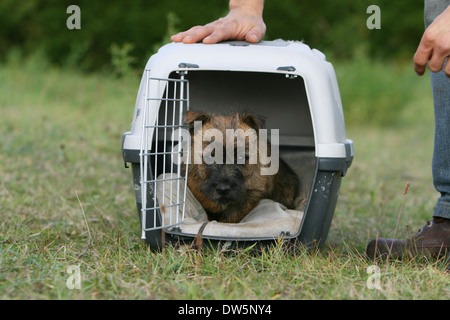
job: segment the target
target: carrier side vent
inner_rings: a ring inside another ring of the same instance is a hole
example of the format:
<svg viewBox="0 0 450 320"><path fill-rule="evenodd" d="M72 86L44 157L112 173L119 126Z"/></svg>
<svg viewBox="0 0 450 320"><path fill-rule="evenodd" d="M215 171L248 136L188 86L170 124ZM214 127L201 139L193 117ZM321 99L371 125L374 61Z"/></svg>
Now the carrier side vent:
<svg viewBox="0 0 450 320"><path fill-rule="evenodd" d="M277 68L278 71L291 72L295 72L296 70L297 69L293 66L281 66ZM289 73L286 73L286 78L293 79L297 78L297 75Z"/></svg>
<svg viewBox="0 0 450 320"><path fill-rule="evenodd" d="M178 64L178 67L181 68L199 68L199 65L190 63L186 63L182 62Z"/></svg>
<svg viewBox="0 0 450 320"><path fill-rule="evenodd" d="M296 71L296 68L293 66L281 66L276 69L279 71L285 71L292 72Z"/></svg>

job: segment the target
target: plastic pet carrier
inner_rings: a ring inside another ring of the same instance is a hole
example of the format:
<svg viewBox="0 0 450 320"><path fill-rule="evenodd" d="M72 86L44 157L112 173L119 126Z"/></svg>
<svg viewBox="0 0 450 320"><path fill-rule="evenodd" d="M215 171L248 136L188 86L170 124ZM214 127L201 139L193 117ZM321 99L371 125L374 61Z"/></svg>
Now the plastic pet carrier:
<svg viewBox="0 0 450 320"><path fill-rule="evenodd" d="M195 241L201 234L202 242L214 245L221 243L243 246L259 243L272 242L281 238L285 241L299 241L306 245L322 245L327 237L337 202L341 180L350 166L353 158L353 142L346 138L342 105L334 68L321 52L300 42L280 41L264 41L257 44L242 42L225 42L213 45L172 43L164 46L148 60L139 88L130 131L123 133L122 150L125 166L131 165L135 195L143 238L152 248L159 249L166 243ZM279 156L297 173L301 186L294 209L289 209L278 203L268 199L261 200L257 207L238 223L228 223L209 221L205 211L187 187L187 174L190 164L183 166L183 159L189 158L189 148L182 147L186 139L185 134L184 116L189 109L224 115L229 111L245 111L264 117L266 130L277 130Z"/></svg>

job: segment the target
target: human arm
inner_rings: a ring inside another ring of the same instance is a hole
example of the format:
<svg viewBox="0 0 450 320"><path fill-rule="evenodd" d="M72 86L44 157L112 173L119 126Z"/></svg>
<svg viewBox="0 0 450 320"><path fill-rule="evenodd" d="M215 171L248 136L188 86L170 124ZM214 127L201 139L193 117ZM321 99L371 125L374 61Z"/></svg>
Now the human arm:
<svg viewBox="0 0 450 320"><path fill-rule="evenodd" d="M266 26L263 19L264 0L230 0L229 5L229 13L224 17L203 26L196 26L172 36L171 40L175 42L194 43L201 41L206 44L211 44L226 40L245 40L252 43L257 43L262 39L266 31Z"/></svg>
<svg viewBox="0 0 450 320"><path fill-rule="evenodd" d="M433 72L437 72L442 69L446 60L450 55L450 6L448 6L429 26L424 33L414 56L414 66L415 70L418 75L423 75L428 61L428 68ZM446 63L444 70L445 72L450 78L450 63Z"/></svg>

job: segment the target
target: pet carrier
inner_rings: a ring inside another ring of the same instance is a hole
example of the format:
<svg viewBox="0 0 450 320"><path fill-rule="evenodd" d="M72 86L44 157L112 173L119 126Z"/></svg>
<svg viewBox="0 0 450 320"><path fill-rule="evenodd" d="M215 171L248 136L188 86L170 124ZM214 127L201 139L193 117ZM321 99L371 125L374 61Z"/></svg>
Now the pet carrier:
<svg viewBox="0 0 450 320"><path fill-rule="evenodd" d="M143 239L153 248L161 248L163 243L192 241L201 235L203 241L211 244L224 243L244 246L258 242L270 242L281 238L287 241L299 241L304 244L323 244L327 237L338 197L341 180L350 166L353 158L353 142L346 138L343 111L334 69L321 52L300 42L282 41L264 41L257 44L235 41L211 45L172 43L164 46L148 61L139 88L130 131L123 133L122 150L125 166L131 164L135 194ZM184 148L186 127L183 123L184 114L190 109L222 114L230 110L250 112L264 117L267 130L278 129L277 144L280 156L295 171L300 180L301 190L297 197L295 209L287 209L278 203L265 199L239 223L224 223L208 220L205 211L187 187L187 174L189 163L183 168L183 162L188 156L189 148Z"/></svg>

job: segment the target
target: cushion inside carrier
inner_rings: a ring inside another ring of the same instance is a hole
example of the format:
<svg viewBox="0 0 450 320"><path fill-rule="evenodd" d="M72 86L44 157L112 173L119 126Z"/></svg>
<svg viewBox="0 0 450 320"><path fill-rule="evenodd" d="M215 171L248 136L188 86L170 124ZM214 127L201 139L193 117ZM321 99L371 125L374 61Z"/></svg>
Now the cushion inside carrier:
<svg viewBox="0 0 450 320"><path fill-rule="evenodd" d="M177 184L173 181L179 181L177 175L173 173L160 174L156 188L156 194L160 207L165 209L160 211L163 216L163 220L166 225L173 221L184 221L177 225L177 232L182 232L183 234L196 236L200 231L203 237L214 237L238 239L270 238L275 239L282 236L296 235L300 228L304 212L304 200L298 197L295 210L288 209L283 205L272 200L268 199L262 199L256 207L245 217L238 223L223 223L215 221L209 221L205 210L189 189L186 192L184 220L182 218L182 206L173 205L180 202L180 198L175 195L178 194L184 195L184 183ZM166 231L170 233L170 227Z"/></svg>

